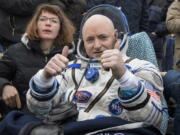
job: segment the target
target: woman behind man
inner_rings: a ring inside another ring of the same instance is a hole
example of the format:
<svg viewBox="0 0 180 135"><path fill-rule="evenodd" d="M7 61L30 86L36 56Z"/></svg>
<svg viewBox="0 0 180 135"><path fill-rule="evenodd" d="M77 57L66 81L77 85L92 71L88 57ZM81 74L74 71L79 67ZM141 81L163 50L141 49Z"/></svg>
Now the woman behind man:
<svg viewBox="0 0 180 135"><path fill-rule="evenodd" d="M10 110L15 109L21 109L27 111L25 102L26 104L25 93L28 88L28 84L30 79L39 69L44 67L47 63L51 57L58 53L62 52L62 48L66 45L69 45L73 40L73 34L75 30L74 27L70 21L65 15L61 9L57 5L41 4L37 9L33 17L29 23L26 29L26 33L22 36L21 42L14 45L9 48L0 61L0 96L2 100L0 101L2 105L1 108L3 115L7 114ZM70 55L70 60L74 56Z"/></svg>

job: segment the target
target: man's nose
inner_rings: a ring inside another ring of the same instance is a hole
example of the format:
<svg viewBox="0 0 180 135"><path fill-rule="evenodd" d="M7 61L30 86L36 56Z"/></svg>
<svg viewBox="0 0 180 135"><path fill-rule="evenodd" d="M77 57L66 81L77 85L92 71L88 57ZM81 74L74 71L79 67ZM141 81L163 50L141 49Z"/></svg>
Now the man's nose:
<svg viewBox="0 0 180 135"><path fill-rule="evenodd" d="M101 44L99 40L97 38L94 42L94 48L100 48L101 46Z"/></svg>

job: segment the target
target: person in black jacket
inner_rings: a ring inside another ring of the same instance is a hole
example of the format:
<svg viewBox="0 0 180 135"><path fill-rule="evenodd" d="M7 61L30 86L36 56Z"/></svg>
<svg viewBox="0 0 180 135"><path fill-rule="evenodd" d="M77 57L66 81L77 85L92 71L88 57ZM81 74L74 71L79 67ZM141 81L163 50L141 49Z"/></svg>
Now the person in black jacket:
<svg viewBox="0 0 180 135"><path fill-rule="evenodd" d="M20 42L21 37L25 30L27 24L31 18L34 11L39 4L45 3L49 1L50 0L12 0L14 1L8 0L0 0L0 42L4 50L5 50L12 44Z"/></svg>
<svg viewBox="0 0 180 135"><path fill-rule="evenodd" d="M170 33L167 28L165 22L167 11L168 8L173 1L174 0L158 0L160 1L154 0L148 0L148 7L149 5L148 12L148 29L149 35L152 41L155 51L159 67L159 68L161 71L165 71L165 62L166 62L165 58L166 48L165 44L166 40L166 36Z"/></svg>
<svg viewBox="0 0 180 135"><path fill-rule="evenodd" d="M4 52L7 48L13 44L20 42L22 36L25 31L27 24L30 20L37 6L44 3L56 4L62 8L64 12L75 25L78 29L78 24L80 24L81 15L84 10L86 6L86 0L12 0L0 0L0 52Z"/></svg>
<svg viewBox="0 0 180 135"><path fill-rule="evenodd" d="M75 30L71 22L65 15L58 5L43 4L39 6L36 12L26 28L26 34L22 37L22 41L12 46L6 51L4 55L0 61L0 96L2 100L1 104L5 104L3 109L1 105L1 110L5 115L9 110L16 109L21 109L26 111L26 103L25 94L28 89L28 84L30 79L37 71L45 66L50 58L56 54L62 52L62 49L65 45L69 45L73 40L73 34Z"/></svg>
<svg viewBox="0 0 180 135"><path fill-rule="evenodd" d="M126 15L130 29L131 34L135 34L135 33L143 31L147 31L148 27L147 29L148 22L147 3L146 1L148 0L88 0L87 3L88 6L86 7L89 9L94 6L100 4L110 4L121 8L125 15Z"/></svg>

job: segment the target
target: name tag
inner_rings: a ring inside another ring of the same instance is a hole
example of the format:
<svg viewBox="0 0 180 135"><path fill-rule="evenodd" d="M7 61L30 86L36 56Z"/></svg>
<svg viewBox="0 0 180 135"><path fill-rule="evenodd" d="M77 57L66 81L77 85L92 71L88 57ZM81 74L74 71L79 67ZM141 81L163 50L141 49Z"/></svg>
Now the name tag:
<svg viewBox="0 0 180 135"><path fill-rule="evenodd" d="M97 62L99 63L90 63L90 68L98 68L98 69L102 68L101 63Z"/></svg>

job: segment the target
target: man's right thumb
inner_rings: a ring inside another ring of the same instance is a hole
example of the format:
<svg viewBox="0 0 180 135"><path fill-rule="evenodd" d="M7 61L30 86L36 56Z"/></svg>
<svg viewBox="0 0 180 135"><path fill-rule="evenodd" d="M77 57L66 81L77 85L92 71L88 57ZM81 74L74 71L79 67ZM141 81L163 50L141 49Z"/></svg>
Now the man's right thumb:
<svg viewBox="0 0 180 135"><path fill-rule="evenodd" d="M63 50L62 51L62 55L66 57L68 56L69 47L68 46L64 46Z"/></svg>

